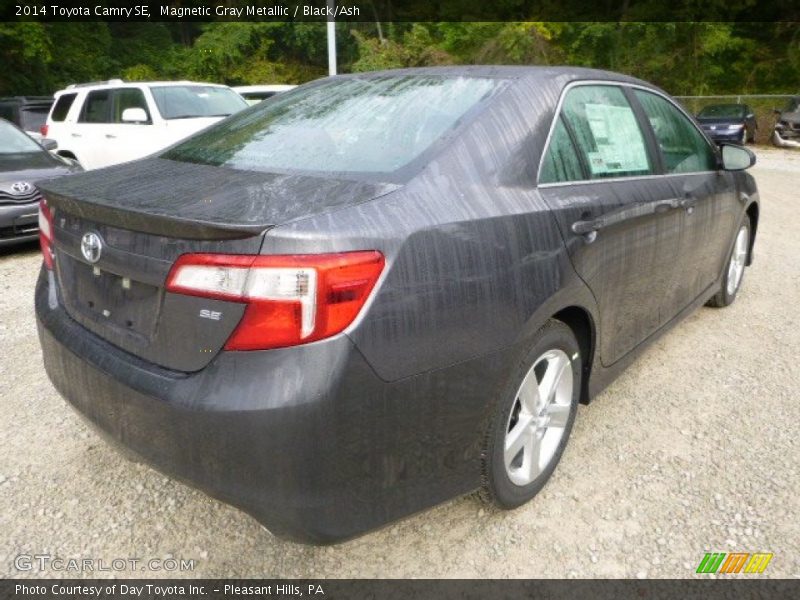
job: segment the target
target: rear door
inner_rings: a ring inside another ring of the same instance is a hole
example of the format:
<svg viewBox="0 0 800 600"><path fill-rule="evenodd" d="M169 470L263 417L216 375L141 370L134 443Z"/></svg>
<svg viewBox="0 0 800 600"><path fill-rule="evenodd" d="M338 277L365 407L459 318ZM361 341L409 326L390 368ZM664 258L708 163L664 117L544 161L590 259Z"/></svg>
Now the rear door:
<svg viewBox="0 0 800 600"><path fill-rule="evenodd" d="M663 168L652 135L638 107L621 85L600 83L581 83L567 89L563 96L560 113L554 124L539 173L539 190L554 213L576 271L593 292L600 310L599 345L602 362L607 365L614 363L661 326L664 305L678 306L686 299L672 287L679 274L683 219L674 187L661 175Z"/></svg>
<svg viewBox="0 0 800 600"><path fill-rule="evenodd" d="M161 147L158 133L154 128L152 115L143 91L139 88L131 87L111 89L111 118L107 126L102 129L103 139L107 157L106 164L125 162L143 157L156 151ZM123 122L122 117L123 112L129 108L140 108L144 110L148 120L143 122Z"/></svg>
<svg viewBox="0 0 800 600"><path fill-rule="evenodd" d="M680 199L684 222L684 235L681 250L676 255L684 266L674 282L674 293L684 299L679 307L671 304L662 307L662 321L668 320L700 295L719 278L728 252L741 206L736 199L734 173L718 170L719 162L714 147L681 109L666 97L651 91L636 89L634 93L652 127L672 192Z"/></svg>

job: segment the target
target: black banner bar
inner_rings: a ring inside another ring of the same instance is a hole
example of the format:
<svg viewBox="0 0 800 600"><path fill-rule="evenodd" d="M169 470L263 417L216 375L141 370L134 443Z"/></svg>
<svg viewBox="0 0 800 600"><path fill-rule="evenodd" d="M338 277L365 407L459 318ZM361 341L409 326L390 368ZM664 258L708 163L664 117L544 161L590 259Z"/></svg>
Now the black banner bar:
<svg viewBox="0 0 800 600"><path fill-rule="evenodd" d="M1 0L0 5L0 21L134 21L149 22L214 21L284 21L317 22L331 20L346 22L451 22L560 21L565 22L588 21L602 22L633 21L660 22L775 22L800 23L800 3L795 0L761 0L757 2L714 3L685 0L670 2L647 0L630 0L614 2L594 2L582 0L337 0L330 6L328 0Z"/></svg>
<svg viewBox="0 0 800 600"><path fill-rule="evenodd" d="M800 597L800 580L747 579L734 575L730 579L654 580L266 580L251 579L231 580L79 580L0 580L0 598L18 600L224 600L262 598L344 600L348 599L403 600L424 599L497 600L523 598L557 600L579 600L635 598L639 600L674 599L689 600L746 599L795 600Z"/></svg>

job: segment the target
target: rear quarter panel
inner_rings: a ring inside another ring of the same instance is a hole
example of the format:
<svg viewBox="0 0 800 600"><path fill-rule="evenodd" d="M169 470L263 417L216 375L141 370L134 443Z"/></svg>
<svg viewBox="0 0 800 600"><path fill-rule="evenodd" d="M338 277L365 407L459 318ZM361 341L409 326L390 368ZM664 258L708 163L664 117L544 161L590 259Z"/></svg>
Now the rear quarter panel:
<svg viewBox="0 0 800 600"><path fill-rule="evenodd" d="M394 381L427 371L440 369L517 345L529 337L554 311L574 303L591 304L591 298L572 270L555 220L534 185L540 151L551 121L560 85L556 79L548 89L522 81L510 87L454 140L451 145L403 188L380 199L276 227L266 235L262 253L309 252L378 249L387 256L387 267L366 311L348 332L373 369L384 381Z"/></svg>

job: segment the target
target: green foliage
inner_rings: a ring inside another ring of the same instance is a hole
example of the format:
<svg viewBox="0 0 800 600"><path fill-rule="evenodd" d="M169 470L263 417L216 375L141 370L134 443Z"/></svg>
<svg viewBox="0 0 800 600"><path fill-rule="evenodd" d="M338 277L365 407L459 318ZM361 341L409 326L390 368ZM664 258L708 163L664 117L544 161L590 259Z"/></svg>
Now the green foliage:
<svg viewBox="0 0 800 600"><path fill-rule="evenodd" d="M690 22L697 10L718 10L722 18L751 5L756 0L681 0L680 9L687 22L647 22L648 18L663 18L667 9L661 0L636 3L620 22L530 22L356 23L336 26L340 72L452 64L567 64L616 70L656 83L673 94L774 93L797 93L800 86L800 28L790 23ZM4 22L0 24L0 95L50 93L70 83L117 77L134 80L187 78L231 84L270 83L301 83L327 74L325 23L258 22L158 23Z"/></svg>

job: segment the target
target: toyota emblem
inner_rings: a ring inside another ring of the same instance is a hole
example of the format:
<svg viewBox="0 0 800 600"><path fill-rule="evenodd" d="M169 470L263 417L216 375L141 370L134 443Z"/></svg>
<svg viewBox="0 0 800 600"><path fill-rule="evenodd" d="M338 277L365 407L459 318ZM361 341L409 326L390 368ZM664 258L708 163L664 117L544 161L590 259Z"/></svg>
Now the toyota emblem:
<svg viewBox="0 0 800 600"><path fill-rule="evenodd" d="M30 183L26 182L15 182L10 186L10 190L12 194L17 195L22 195L30 193L34 187Z"/></svg>
<svg viewBox="0 0 800 600"><path fill-rule="evenodd" d="M85 259L91 263L96 263L100 258L103 246L103 241L99 234L92 232L86 232L81 239L81 251Z"/></svg>

